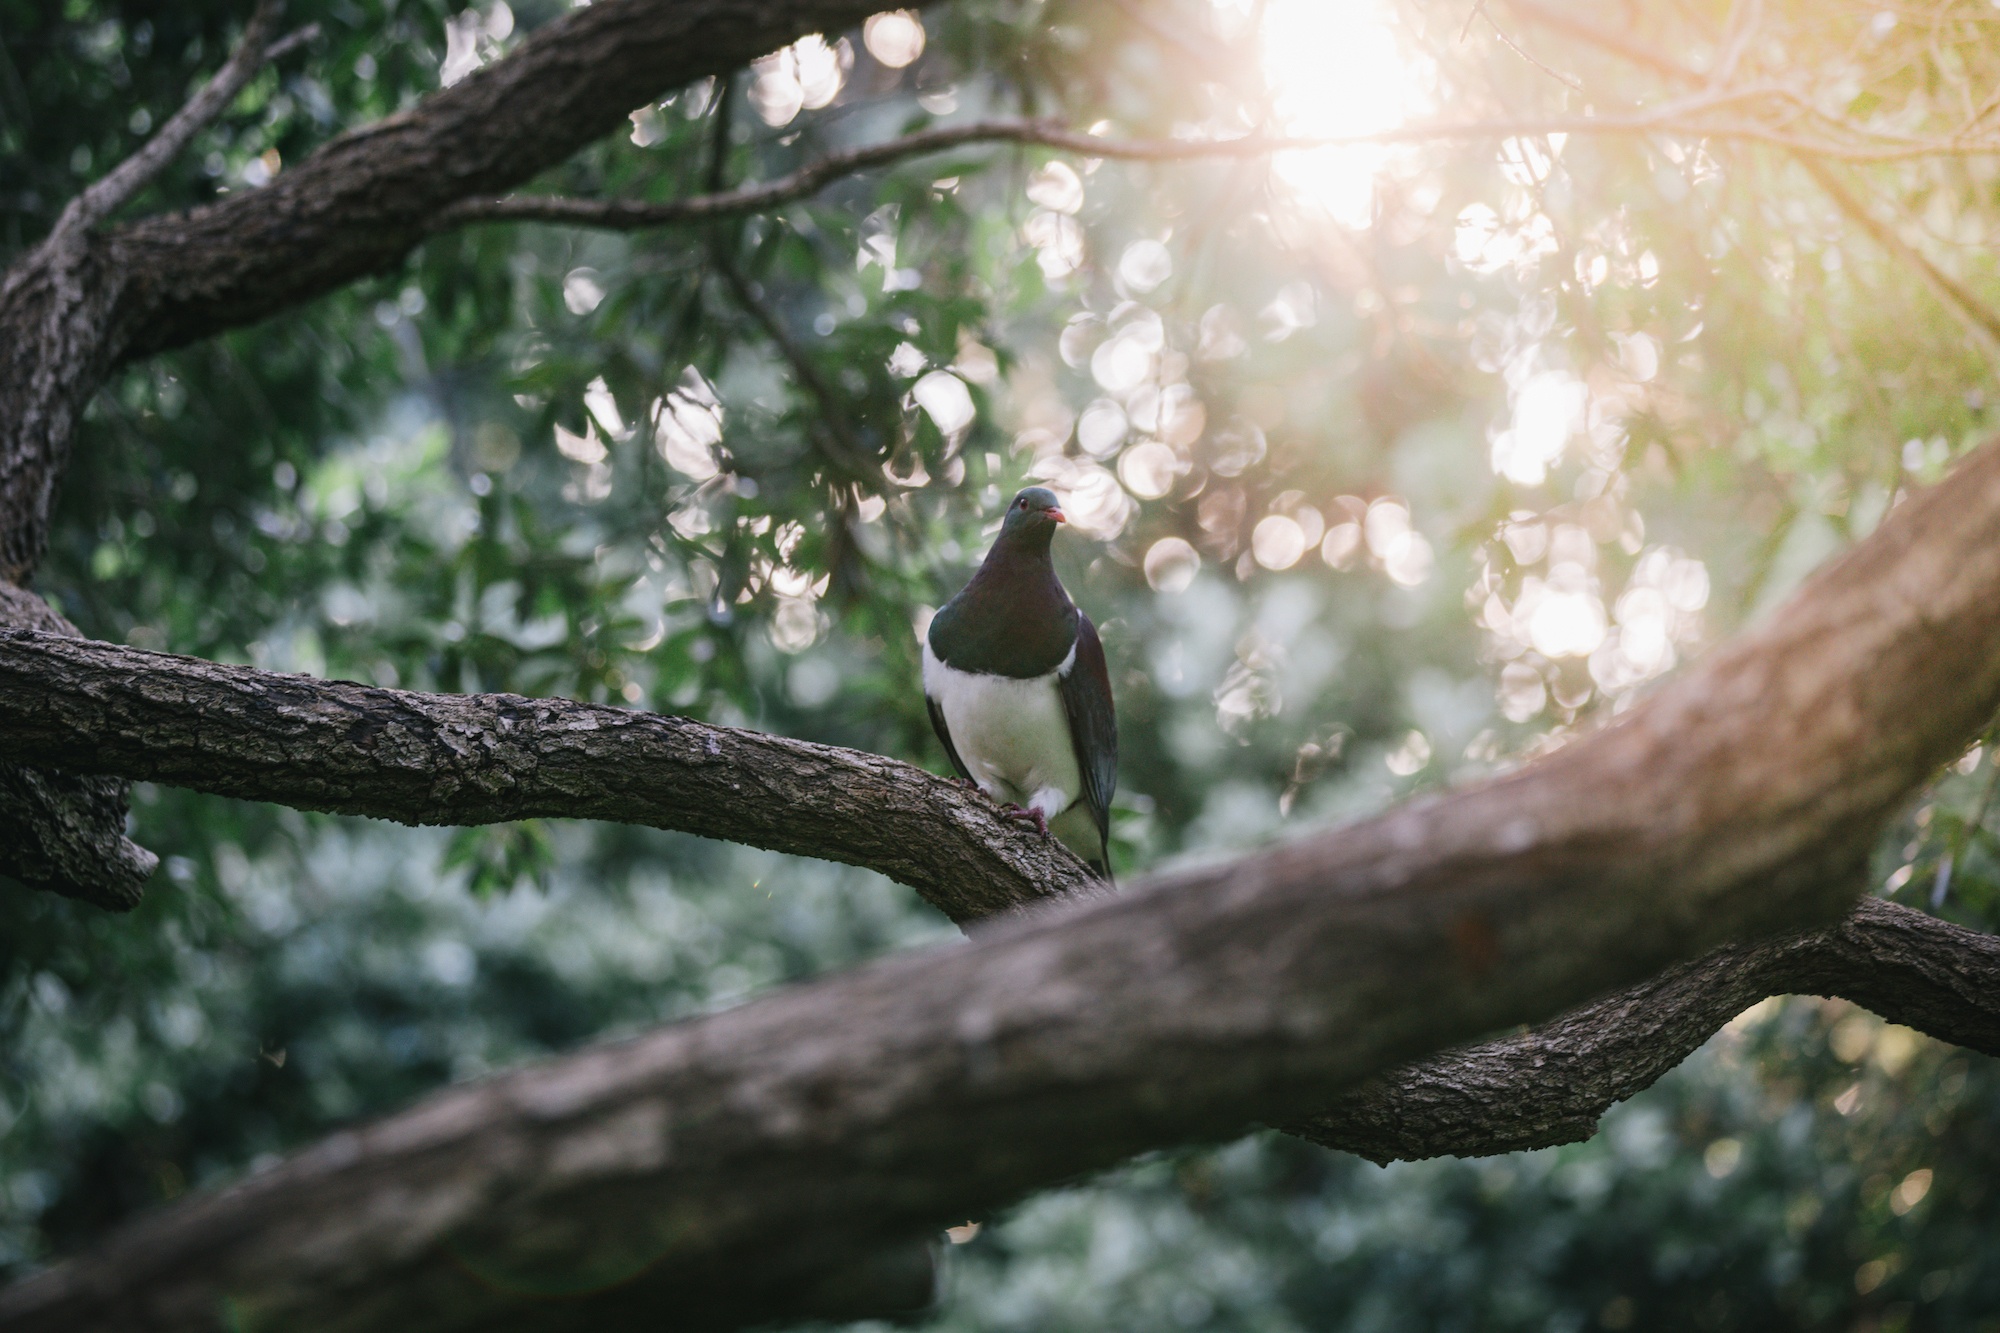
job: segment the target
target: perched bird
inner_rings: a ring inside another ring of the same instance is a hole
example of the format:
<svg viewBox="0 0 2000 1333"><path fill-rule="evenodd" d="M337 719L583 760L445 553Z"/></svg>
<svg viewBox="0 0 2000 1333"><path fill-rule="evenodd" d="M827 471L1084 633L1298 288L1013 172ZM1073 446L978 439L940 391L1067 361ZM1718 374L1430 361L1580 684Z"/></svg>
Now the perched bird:
<svg viewBox="0 0 2000 1333"><path fill-rule="evenodd" d="M1015 816L1032 822L1046 835L1052 831L1107 881L1109 803L1116 785L1117 743L1113 701L1103 648L1092 622L1072 602L1057 578L1049 552L1056 525L1066 521L1053 491L1031 486L1013 498L994 544L972 579L931 620L923 651L923 684L932 723L955 770Z"/></svg>

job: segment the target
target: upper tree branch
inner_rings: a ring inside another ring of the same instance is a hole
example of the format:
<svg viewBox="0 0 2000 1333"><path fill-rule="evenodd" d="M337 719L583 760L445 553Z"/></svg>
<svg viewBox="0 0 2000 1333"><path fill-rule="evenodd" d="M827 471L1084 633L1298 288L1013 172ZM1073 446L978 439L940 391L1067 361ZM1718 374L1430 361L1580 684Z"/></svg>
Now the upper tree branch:
<svg viewBox="0 0 2000 1333"><path fill-rule="evenodd" d="M508 695L428 695L276 673L26 631L0 631L0 758L155 781L231 796L408 823L470 825L538 817L592 818L684 831L770 849L867 866L909 885L961 923L1019 905L1102 891L1088 870L1061 846L1000 817L991 802L914 766L877 755L621 708Z"/></svg>
<svg viewBox="0 0 2000 1333"><path fill-rule="evenodd" d="M122 267L154 276L132 309L122 355L139 355L254 321L394 264L427 233L433 215L455 202L525 181L616 128L633 108L701 77L726 73L811 31L838 31L872 13L869 0L776 0L751 6L738 0L601 0L572 10L529 35L515 51L396 116L337 138L259 190L242 192L184 217L146 219L113 234L113 254Z"/></svg>
<svg viewBox="0 0 2000 1333"><path fill-rule="evenodd" d="M1507 776L1228 862L1153 876L1128 892L1001 924L958 947L904 956L632 1040L438 1095L405 1114L335 1138L223 1193L196 1198L121 1230L94 1252L0 1295L0 1329L76 1332L200 1328L223 1306L243 1321L300 1331L597 1328L671 1309L681 1328L793 1313L830 1274L865 1274L933 1229L1150 1148L1305 1120L1372 1075L1516 1023L1539 1021L1723 943L1833 922L1851 910L1871 843L1902 802L1985 726L2000 701L2000 444L1976 450L1941 486L1914 495L1756 630L1730 641L1611 724ZM428 713L375 730L364 708L348 743L452 770L460 753ZM1923 1006L1984 997L1983 957L1912 958ZM695 758L663 740L632 782ZM572 755L575 729L560 727L543 744ZM1886 1008L1895 968L1871 976ZM50 712L110 707L94 695ZM729 798L761 810L760 791Z"/></svg>
<svg viewBox="0 0 2000 1333"><path fill-rule="evenodd" d="M268 317L398 263L423 238L435 213L462 199L509 188L554 165L617 126L633 107L700 77L728 72L809 32L842 29L867 17L873 0L604 0L570 11L531 34L514 52L406 111L333 140L260 189L243 191L184 215L155 217L93 232L73 225L17 263L0 283L0 578L25 586L46 548L48 515L80 408L115 364ZM261 9L252 32L225 69L158 140L76 204L76 218L101 216L227 91L232 94L262 54L271 16Z"/></svg>

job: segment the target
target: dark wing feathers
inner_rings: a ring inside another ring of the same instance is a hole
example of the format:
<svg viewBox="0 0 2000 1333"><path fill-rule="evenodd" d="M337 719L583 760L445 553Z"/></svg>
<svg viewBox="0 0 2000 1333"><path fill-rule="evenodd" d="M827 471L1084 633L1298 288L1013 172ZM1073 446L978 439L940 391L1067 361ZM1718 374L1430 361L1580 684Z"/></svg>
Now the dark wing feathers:
<svg viewBox="0 0 2000 1333"><path fill-rule="evenodd" d="M953 768L960 777L967 781L973 781L972 776L960 756L950 735L944 714L937 701L926 694L926 701L929 717L934 729Z"/></svg>
<svg viewBox="0 0 2000 1333"><path fill-rule="evenodd" d="M1117 736L1114 706L1106 659L1097 632L1088 617L1079 612L1074 661L1068 673L1059 679L1059 690L1069 725L1083 786L1082 797L1096 823L1105 846L1105 868L1108 879L1108 831L1110 807L1117 780Z"/></svg>

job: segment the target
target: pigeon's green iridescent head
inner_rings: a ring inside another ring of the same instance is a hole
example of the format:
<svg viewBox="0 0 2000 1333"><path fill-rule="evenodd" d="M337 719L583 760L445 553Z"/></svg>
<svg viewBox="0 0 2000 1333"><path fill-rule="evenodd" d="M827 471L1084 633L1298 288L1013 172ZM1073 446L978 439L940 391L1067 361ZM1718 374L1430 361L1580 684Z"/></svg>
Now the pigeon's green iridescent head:
<svg viewBox="0 0 2000 1333"><path fill-rule="evenodd" d="M1055 525L1067 521L1054 492L1044 487L1028 487L1019 492L1010 503L1001 528L1004 535L1038 537L1044 545L1052 536Z"/></svg>

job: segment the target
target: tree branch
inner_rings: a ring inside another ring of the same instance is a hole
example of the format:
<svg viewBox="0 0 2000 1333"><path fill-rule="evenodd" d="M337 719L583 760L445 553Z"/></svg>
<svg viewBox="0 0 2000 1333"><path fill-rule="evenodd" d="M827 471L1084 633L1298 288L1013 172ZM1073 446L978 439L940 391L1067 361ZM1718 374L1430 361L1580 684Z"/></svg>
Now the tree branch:
<svg viewBox="0 0 2000 1333"><path fill-rule="evenodd" d="M797 1314L828 1274L880 1273L935 1228L1151 1148L1306 1120L1378 1073L1517 1023L1541 1020L1718 946L1848 915L1872 841L1903 801L1984 726L2000 701L2000 443L1977 450L1941 486L1915 494L1755 631L1733 639L1614 722L1504 777L1228 862L1155 875L1127 892L1000 924L965 945L900 957L631 1040L438 1094L405 1113L335 1137L225 1192L194 1198L120 1230L89 1254L0 1294L0 1329L77 1332L204 1328L223 1307L239 1321L306 1332L364 1327L530 1330L604 1326L671 1308L682 1328ZM1987 1041L1992 947L1943 932L1950 949L1886 950L1887 923L1860 918L1871 1003ZM351 690L310 732L345 723L348 750L382 752L418 801L435 798L423 770L455 771L469 751L433 716L372 713L373 691ZM272 770L326 686L301 684L308 700L264 699L250 713L277 712L258 762ZM44 702L55 719L142 708L102 682ZM577 711L520 719L564 757L593 735ZM696 733L664 720L655 760L624 766L642 784ZM16 637L11 647L67 661L124 650ZM176 718L228 701L222 679L198 701L168 699ZM600 733L634 725L608 708L587 715ZM464 792L471 804L502 799L505 782ZM745 783L729 800L762 811L762 792ZM506 745L502 728L473 728L480 745Z"/></svg>
<svg viewBox="0 0 2000 1333"><path fill-rule="evenodd" d="M1795 155L1800 166L1852 222L1893 257L1912 267L1926 284L1969 325L1974 336L1986 345L1989 352L2000 351L2000 312L1995 311L1964 284L1941 269L1889 225L1879 220L1871 210L1840 181L1825 164L1804 153Z"/></svg>
<svg viewBox="0 0 2000 1333"><path fill-rule="evenodd" d="M2000 1055L2000 938L1958 927L1911 909L1873 898L1862 900L1840 925L1723 949L1575 1009L1526 1033L1449 1052L1374 1077L1318 1115L1285 1127L1300 1136L1381 1162L1448 1155L1481 1156L1575 1142L1592 1137L1605 1110L1655 1083L1743 1009L1769 996L1796 993L1849 999L1889 1020L1986 1054Z"/></svg>
<svg viewBox="0 0 2000 1333"><path fill-rule="evenodd" d="M873 0L601 0L542 26L511 54L405 112L333 140L261 189L242 192L188 214L93 230L234 97L263 58L277 7L262 3L238 49L215 79L133 158L82 194L50 237L0 277L0 583L27 588L48 544L50 514L83 406L115 365L267 317L398 263L426 234L431 215L461 198L512 188L613 129L635 105L697 78L728 72L811 31L836 30L866 18ZM86 819L70 797L16 784L0 789L0 831L13 843L79 849L63 868L26 866L28 879L47 874L108 902L128 899L145 854L122 858L122 800L97 804ZM94 863L104 876L93 885L67 879Z"/></svg>
<svg viewBox="0 0 2000 1333"><path fill-rule="evenodd" d="M99 1252L0 1294L0 1330L204 1328L174 1304L211 1289L218 1256L263 1278L234 1289L236 1306L290 1316L340 1261L388 1268L386 1250L407 1258L437 1245L423 1322L402 1292L358 1294L344 1311L316 1310L287 1329L374 1326L430 1329L616 1326L648 1307L674 1309L676 1329L723 1327L747 1318L856 1315L921 1304L930 1297L927 1260L919 1243L803 1226L738 1274L695 1270L654 1232L569 1268L559 1234L522 1260L503 1248L515 1237L475 1210L482 1200L547 1211L611 1206L629 1220L648 1190L695 1191L713 1174L737 1181L736 1207L694 1211L680 1194L678 1218L742 1227L744 1200L766 1216L792 1162L842 1138L853 1110L823 1051L789 1071L744 1050L769 1051L777 1044L767 1024L745 1031L747 1009L438 1095L402 1115L336 1138L230 1191L192 1201L129 1227ZM1786 991L1850 998L1886 1018L1987 1053L2000 1053L2000 941L1872 898L1834 927L1720 950L1651 982L1571 1011L1536 1032L1439 1056L1373 1079L1292 1131L1379 1161L1521 1150L1584 1138L1606 1106L1647 1086L1751 1002ZM867 1161L848 1164L855 1200L887 1212L898 1204L896 1182L867 1175ZM764 1082L729 1105L721 1068L735 1063L758 1066ZM412 1180L448 1202L445 1218L410 1197ZM1004 1034L975 1035L968 1042L1006 1059ZM733 1159L710 1165L691 1155L722 1142ZM1058 1108L1016 1107L1024 1121L1053 1121ZM910 1073L893 1063L883 1067L895 1096ZM808 996L829 999L825 986L791 994L795 1018ZM754 1144L761 1131L779 1160L758 1161ZM730 1114L764 1122L729 1134ZM963 1174L967 1162L955 1158L942 1174ZM593 1238L616 1225L597 1218ZM817 1199L794 1211L824 1212Z"/></svg>
<svg viewBox="0 0 2000 1333"><path fill-rule="evenodd" d="M1104 892L1087 868L1064 848L1001 817L991 802L912 765L872 754L608 706L506 695L428 695L263 671L29 631L0 631L0 758L75 772L141 778L229 796L412 824L472 825L542 817L586 818L645 825L870 867L915 889L954 919L963 923L1016 906Z"/></svg>
<svg viewBox="0 0 2000 1333"><path fill-rule="evenodd" d="M461 199L509 188L554 165L623 122L630 108L697 78L728 72L807 33L856 24L870 13L872 0L776 0L753 6L734 0L599 0L538 28L512 53L405 112L333 140L259 190L243 191L184 215L154 217L95 233L69 226L64 244L39 246L0 282L0 577L25 587L46 546L48 513L80 407L114 365L259 320L397 264L426 234L436 212ZM129 164L87 192L76 216L102 216L177 142L262 56L266 21L203 94Z"/></svg>
<svg viewBox="0 0 2000 1333"><path fill-rule="evenodd" d="M194 136L220 115L271 56L267 44L283 10L283 0L259 0L236 49L220 71L182 107L141 148L70 201L44 244L59 246L95 226L130 199L185 149Z"/></svg>
<svg viewBox="0 0 2000 1333"><path fill-rule="evenodd" d="M1161 162L1269 156L1276 153L1358 145L1460 142L1545 134L1610 135L1674 132L1717 138L1745 138L1837 156L1874 160L1866 151L1835 144L1816 145L1756 124L1708 121L1708 113L1741 103L1788 96L1787 90L1761 86L1710 91L1630 115L1525 117L1422 124L1363 134L1318 137L1248 136L1231 139L1112 139L1077 131L1048 120L990 120L918 132L876 144L835 152L775 180L660 202L526 195L467 200L441 210L430 221L434 232L482 222L538 222L626 231L684 225L765 212L813 195L838 179L916 157L979 144L1005 143L1053 148L1093 158ZM2000 140L1972 142L1954 141L1924 152L2000 152ZM1916 149L1900 143L1886 152L1907 156Z"/></svg>
<svg viewBox="0 0 2000 1333"><path fill-rule="evenodd" d="M1947 273L1880 219L1837 178L1822 158L1841 155L1820 152L1804 141L1787 142L1796 161L1846 216L1893 257L1909 265L1932 291L1966 321L1973 333L1991 351L2000 347L2000 315L1967 286ZM1536 0L1509 0L1510 6L1532 22L1642 66L1683 87L1706 87L1731 76L1754 29L1754 17L1736 27L1712 78L1622 34Z"/></svg>
<svg viewBox="0 0 2000 1333"><path fill-rule="evenodd" d="M760 213L814 195L834 181L880 166L975 144L1008 143L1062 148L1098 156L1141 156L1152 159L1263 155L1290 147L1318 146L1317 142L1259 137L1220 141L1109 141L1068 129L1052 121L989 120L918 132L881 143L836 152L775 180L658 203L533 195L467 200L443 210L431 222L439 232L474 223L530 221L629 230L696 223Z"/></svg>
<svg viewBox="0 0 2000 1333"><path fill-rule="evenodd" d="M77 898L117 912L137 905L145 882L157 867L158 857L124 837L129 789L125 780L103 776L81 776L58 770L40 769L0 759L0 872L33 887ZM0 633L11 627L78 640L78 630L37 596L0 580Z"/></svg>
<svg viewBox="0 0 2000 1333"><path fill-rule="evenodd" d="M748 313L821 408L821 418L807 429L822 458L835 470L835 480L879 485L880 466L851 428L833 385L823 376L779 316L759 294L720 241L713 252L716 269L736 302Z"/></svg>
<svg viewBox="0 0 2000 1333"><path fill-rule="evenodd" d="M316 21L302 26L273 43L264 50L264 63L272 63L283 58L298 49L318 39L322 34L321 25Z"/></svg>
<svg viewBox="0 0 2000 1333"><path fill-rule="evenodd" d="M394 117L336 138L265 187L232 196L182 218L151 218L116 232L113 254L123 268L160 275L135 307L121 356L144 355L263 318L395 264L428 233L433 215L455 202L525 181L623 124L631 108L702 77L727 73L812 31L834 31L859 22L872 11L866 0L778 0L751 6L736 0L600 0L536 29L511 53Z"/></svg>

